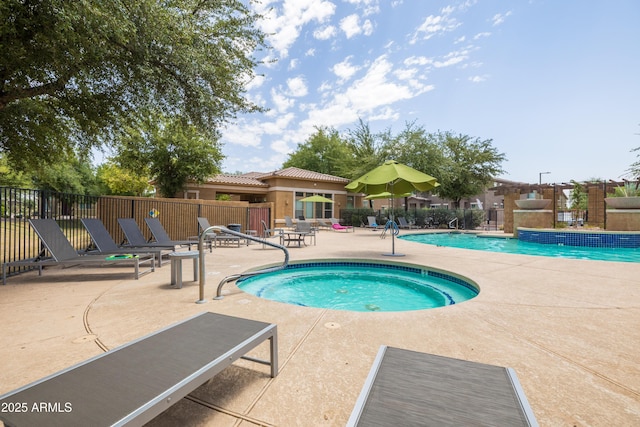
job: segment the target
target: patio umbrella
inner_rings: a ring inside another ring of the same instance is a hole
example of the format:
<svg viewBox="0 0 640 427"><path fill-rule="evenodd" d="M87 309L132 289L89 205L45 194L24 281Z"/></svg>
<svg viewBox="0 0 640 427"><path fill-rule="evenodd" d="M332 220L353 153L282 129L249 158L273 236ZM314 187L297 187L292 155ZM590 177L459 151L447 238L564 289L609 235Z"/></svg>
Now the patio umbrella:
<svg viewBox="0 0 640 427"><path fill-rule="evenodd" d="M301 199L298 201L303 202L311 202L330 203L334 203L334 201L333 200L320 195L312 195L314 196L309 196Z"/></svg>
<svg viewBox="0 0 640 427"><path fill-rule="evenodd" d="M320 195L315 195L306 197L299 200L301 202L323 203L334 203L334 201L333 200ZM315 207L313 210L313 217L315 220Z"/></svg>
<svg viewBox="0 0 640 427"><path fill-rule="evenodd" d="M386 192L392 195L396 195L416 191L428 191L438 186L437 180L433 177L410 167L399 163L394 160L387 160L383 165L379 166L348 184L344 187L349 191L354 192L361 192L370 195L377 195ZM395 236L392 231L392 253L384 255L399 256L403 254L395 254ZM392 202L390 220L394 225L393 218L393 197Z"/></svg>
<svg viewBox="0 0 640 427"><path fill-rule="evenodd" d="M381 192L383 193L375 194L370 194L363 199L368 200L381 199L390 198L388 199L397 198L402 198L411 196L412 193L409 192L400 194L393 194L389 192Z"/></svg>

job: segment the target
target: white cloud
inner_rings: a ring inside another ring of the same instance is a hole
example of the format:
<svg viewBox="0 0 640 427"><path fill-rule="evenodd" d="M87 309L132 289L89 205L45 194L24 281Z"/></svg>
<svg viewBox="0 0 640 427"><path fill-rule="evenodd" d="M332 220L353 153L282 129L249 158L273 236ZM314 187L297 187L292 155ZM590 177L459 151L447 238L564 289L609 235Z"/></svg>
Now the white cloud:
<svg viewBox="0 0 640 427"><path fill-rule="evenodd" d="M469 77L469 79L468 80L474 83L479 83L483 82L487 80L488 76L484 75L481 76L477 75L475 76Z"/></svg>
<svg viewBox="0 0 640 427"><path fill-rule="evenodd" d="M362 29L364 35L369 36L373 33L374 27L372 23L368 18L363 24Z"/></svg>
<svg viewBox="0 0 640 427"><path fill-rule="evenodd" d="M300 63L299 59L292 59L289 63L288 69L290 70L294 70L294 69L298 68L298 67Z"/></svg>
<svg viewBox="0 0 640 427"><path fill-rule="evenodd" d="M393 64L387 59L386 55L382 55L373 61L362 78L357 80L343 91L339 92L331 92L331 96L324 99L328 102L315 109L309 111L307 118L300 123L302 128L311 128L315 125L328 125L336 127L352 123L360 117L370 120L374 118L378 120L394 118L397 114L393 108L393 104L400 101L413 98L433 89L433 86L424 84L417 80L410 79L408 74L394 70ZM397 72L407 78L406 82L395 79Z"/></svg>
<svg viewBox="0 0 640 427"><path fill-rule="evenodd" d="M513 12L509 11L504 14L497 14L493 16L492 20L493 26L496 26L501 24L504 23L505 19L511 15L512 13Z"/></svg>
<svg viewBox="0 0 640 427"><path fill-rule="evenodd" d="M310 57L316 56L315 55L315 50L314 48L310 48L305 52L305 56Z"/></svg>
<svg viewBox="0 0 640 427"><path fill-rule="evenodd" d="M326 40L331 38L335 36L337 32L336 28L334 26L330 25L328 26L320 29L316 29L313 33L314 38L318 39L319 40Z"/></svg>
<svg viewBox="0 0 640 427"><path fill-rule="evenodd" d="M287 80L288 92L290 96L297 97L301 97L307 95L308 91L307 85L303 77L299 76L297 77L291 78Z"/></svg>
<svg viewBox="0 0 640 427"><path fill-rule="evenodd" d="M408 66L417 65L423 65L421 66L432 64L433 60L429 58L422 56L413 56L406 58L403 62L404 64Z"/></svg>
<svg viewBox="0 0 640 427"><path fill-rule="evenodd" d="M410 43L413 44L420 39L427 40L436 35L452 31L460 25L455 18L448 17L452 10L443 9L443 14L438 16L430 15L424 21L416 30L411 38Z"/></svg>
<svg viewBox="0 0 640 427"><path fill-rule="evenodd" d="M341 81L347 80L353 76L360 68L353 65L349 63L353 56L348 56L341 62L334 65L331 70Z"/></svg>
<svg viewBox="0 0 640 427"><path fill-rule="evenodd" d="M492 34L489 32L482 32L477 34L472 38L475 40L477 40L481 38L488 37Z"/></svg>
<svg viewBox="0 0 640 427"><path fill-rule="evenodd" d="M266 116L273 115L279 113L286 112L289 108L293 106L295 102L294 100L287 97L283 94L279 92L272 88L271 93L271 100L274 105L274 109L268 112Z"/></svg>
<svg viewBox="0 0 640 427"><path fill-rule="evenodd" d="M450 66L458 64L464 60L468 59L469 55L469 48L457 51L451 52L444 56L442 60L434 61L434 67L441 68Z"/></svg>
<svg viewBox="0 0 640 427"><path fill-rule="evenodd" d="M359 24L359 17L356 13L343 18L340 22L340 28L345 34L348 39L362 32L362 30Z"/></svg>
<svg viewBox="0 0 640 427"><path fill-rule="evenodd" d="M319 23L323 23L335 13L336 6L329 1L323 0L285 0L280 8L274 6L268 8L268 2L261 4L257 4L252 7L264 16L258 23L260 29L269 35L268 40L275 50L279 53L281 57L286 57L290 48L300 35L301 29L305 24L315 21Z"/></svg>
<svg viewBox="0 0 640 427"><path fill-rule="evenodd" d="M379 1L377 0L344 0L348 3L356 5L358 8L363 9L364 16L368 16L380 12Z"/></svg>

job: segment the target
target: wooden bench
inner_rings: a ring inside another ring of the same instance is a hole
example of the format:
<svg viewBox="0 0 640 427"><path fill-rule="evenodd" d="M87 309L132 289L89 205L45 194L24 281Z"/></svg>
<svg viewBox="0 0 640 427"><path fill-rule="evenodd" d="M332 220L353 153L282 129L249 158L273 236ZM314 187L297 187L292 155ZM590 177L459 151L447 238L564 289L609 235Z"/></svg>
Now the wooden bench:
<svg viewBox="0 0 640 427"><path fill-rule="evenodd" d="M196 316L124 345L6 394L0 397L0 418L7 426L142 426L238 359L243 358L270 366L271 378L278 374L276 325L213 313L203 313ZM259 360L245 354L268 339L270 343L270 361Z"/></svg>

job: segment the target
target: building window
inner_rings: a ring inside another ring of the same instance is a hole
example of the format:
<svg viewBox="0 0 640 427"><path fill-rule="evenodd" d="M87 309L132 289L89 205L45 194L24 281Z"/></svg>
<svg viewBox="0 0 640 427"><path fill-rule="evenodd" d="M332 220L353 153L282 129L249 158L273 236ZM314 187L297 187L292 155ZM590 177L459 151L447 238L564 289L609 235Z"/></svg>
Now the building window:
<svg viewBox="0 0 640 427"><path fill-rule="evenodd" d="M313 202L302 202L299 200L317 194L326 198L333 200L333 194L325 194L311 193L295 192L295 210L294 214L296 218L300 218L302 216L307 219L320 218L331 218L333 215L333 203Z"/></svg>

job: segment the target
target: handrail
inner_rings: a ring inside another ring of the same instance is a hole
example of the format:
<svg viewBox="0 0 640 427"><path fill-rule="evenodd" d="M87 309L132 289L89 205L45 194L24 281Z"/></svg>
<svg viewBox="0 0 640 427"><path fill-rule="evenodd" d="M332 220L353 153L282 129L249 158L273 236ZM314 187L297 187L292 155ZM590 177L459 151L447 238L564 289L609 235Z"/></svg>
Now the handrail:
<svg viewBox="0 0 640 427"><path fill-rule="evenodd" d="M453 227L452 227L452 223L456 222L456 227L455 225L456 231L458 228L458 217L456 217L450 221L449 222L448 224L449 228L453 228L455 227Z"/></svg>
<svg viewBox="0 0 640 427"><path fill-rule="evenodd" d="M288 265L289 259L289 253L286 247L270 241L231 230L223 226L211 226L204 230L201 234L198 241L198 248L200 255L200 299L195 303L205 303L204 292L205 280L204 247L204 243L207 233L214 230L244 238L250 240L283 250L284 254L284 260L282 265L245 273L240 273L228 276L222 279L218 286L215 299L222 299L222 288L226 283L237 280L243 277L247 277L259 274L271 272L283 269Z"/></svg>
<svg viewBox="0 0 640 427"><path fill-rule="evenodd" d="M387 230L390 230L390 233L392 233L396 236L399 235L400 230L399 229L398 225L392 220L388 220L384 227L384 229L380 236L381 239L384 239L386 236Z"/></svg>

